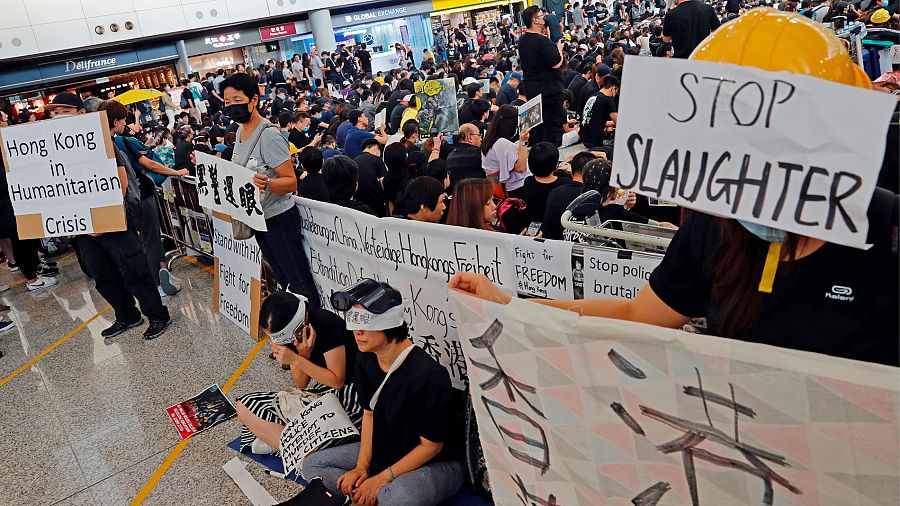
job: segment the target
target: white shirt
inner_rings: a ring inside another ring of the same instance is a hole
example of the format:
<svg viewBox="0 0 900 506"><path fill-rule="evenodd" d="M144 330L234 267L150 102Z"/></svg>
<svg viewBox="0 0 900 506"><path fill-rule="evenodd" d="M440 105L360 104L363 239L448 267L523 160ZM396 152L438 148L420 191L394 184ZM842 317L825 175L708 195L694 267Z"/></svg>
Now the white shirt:
<svg viewBox="0 0 900 506"><path fill-rule="evenodd" d="M486 174L498 174L498 181L504 184L508 192L516 190L522 187L526 178L531 175L526 163L526 170L523 172L515 172L513 168L518 158L518 143L514 143L504 138L498 138L487 154L482 154L482 163Z"/></svg>

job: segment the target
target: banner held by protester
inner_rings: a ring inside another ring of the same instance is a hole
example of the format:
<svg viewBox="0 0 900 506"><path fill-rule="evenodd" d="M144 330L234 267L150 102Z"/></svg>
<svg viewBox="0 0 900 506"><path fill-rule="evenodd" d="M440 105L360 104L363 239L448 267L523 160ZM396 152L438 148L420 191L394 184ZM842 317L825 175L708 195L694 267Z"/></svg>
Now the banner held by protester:
<svg viewBox="0 0 900 506"><path fill-rule="evenodd" d="M231 223L213 216L213 248L216 276L214 280L215 306L221 314L241 328L255 339L259 339L259 313L261 301L261 270L262 254L255 238L244 240L234 240Z"/></svg>
<svg viewBox="0 0 900 506"><path fill-rule="evenodd" d="M260 190L253 182L253 171L227 160L200 152L194 152L196 157L197 191L200 205L214 212L221 213L246 224L254 230L267 231L262 208L262 196Z"/></svg>

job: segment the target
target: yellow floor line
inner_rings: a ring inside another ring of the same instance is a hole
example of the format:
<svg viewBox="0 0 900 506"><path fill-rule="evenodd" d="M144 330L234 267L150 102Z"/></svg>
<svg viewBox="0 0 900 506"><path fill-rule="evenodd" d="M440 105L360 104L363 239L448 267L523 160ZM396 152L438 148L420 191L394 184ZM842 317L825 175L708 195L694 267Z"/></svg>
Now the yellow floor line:
<svg viewBox="0 0 900 506"><path fill-rule="evenodd" d="M0 387L1 387L29 368L42 358L51 352L51 351L65 342L92 322L105 312L111 309L111 305L106 307L89 319L81 324L30 360L17 370L5 378L0 383Z"/></svg>
<svg viewBox="0 0 900 506"><path fill-rule="evenodd" d="M190 256L185 255L180 258L182 258L190 263L191 263L202 268L211 274L215 274L213 268L201 262Z"/></svg>
<svg viewBox="0 0 900 506"><path fill-rule="evenodd" d="M137 506L143 503L174 462L181 454L191 439L185 439L178 443L141 489L131 503L131 506ZM222 392L226 394L245 371L252 361L268 341L262 339L252 350L222 388Z"/></svg>

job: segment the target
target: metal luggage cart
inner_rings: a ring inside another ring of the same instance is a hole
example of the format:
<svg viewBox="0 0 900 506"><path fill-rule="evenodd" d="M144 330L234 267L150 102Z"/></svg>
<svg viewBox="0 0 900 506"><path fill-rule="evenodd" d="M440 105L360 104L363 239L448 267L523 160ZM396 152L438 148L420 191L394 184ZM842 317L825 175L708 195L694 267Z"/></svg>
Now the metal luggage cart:
<svg viewBox="0 0 900 506"><path fill-rule="evenodd" d="M165 257L169 270L177 258L194 254L211 265L214 261L212 242L212 226L210 218L199 204L196 188L196 178L189 176L177 177L173 176L168 178L156 192L160 215L162 237L175 243L174 249L167 251Z"/></svg>
<svg viewBox="0 0 900 506"><path fill-rule="evenodd" d="M631 250L631 251L664 254L677 230L659 226L612 220L601 223L595 214L601 205L602 198L598 192L590 190L577 198L571 203L561 217L561 224L564 229L575 233L579 242L584 244Z"/></svg>

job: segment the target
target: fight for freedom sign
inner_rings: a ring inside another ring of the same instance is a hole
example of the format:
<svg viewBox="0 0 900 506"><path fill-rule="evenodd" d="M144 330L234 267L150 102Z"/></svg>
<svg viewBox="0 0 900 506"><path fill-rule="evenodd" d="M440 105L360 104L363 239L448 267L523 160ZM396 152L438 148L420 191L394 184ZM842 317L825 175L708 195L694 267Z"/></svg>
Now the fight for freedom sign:
<svg viewBox="0 0 900 506"><path fill-rule="evenodd" d="M521 300L498 306L454 291L452 301L468 366L471 392L495 504L586 505L612 504L787 505L839 504L883 505L900 503L900 451L898 447L898 372L896 368L615 320L582 317L578 314Z"/></svg>
<svg viewBox="0 0 900 506"><path fill-rule="evenodd" d="M252 180L255 172L237 164L205 153L195 152L196 159L197 191L200 205L214 212L221 213L246 224L254 230L267 231L261 203L261 193Z"/></svg>
<svg viewBox="0 0 900 506"><path fill-rule="evenodd" d="M64 236L120 231L126 229L122 185L118 175L117 162L105 111L20 125L0 129L0 141L10 197L16 217L19 237L23 239Z"/></svg>
<svg viewBox="0 0 900 506"><path fill-rule="evenodd" d="M259 312L261 301L261 268L262 254L256 239L238 240L233 239L231 223L212 216L213 232L213 251L215 258L216 279L214 279L215 305L219 312L255 339L259 337Z"/></svg>
<svg viewBox="0 0 900 506"><path fill-rule="evenodd" d="M868 230L867 211L884 155L886 130L897 99L892 96L808 76L705 61L628 57L624 68L612 179L615 186L719 216L741 219L848 246L864 248Z"/></svg>

